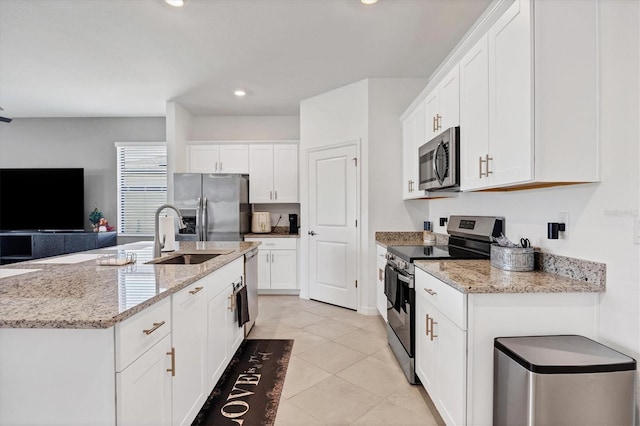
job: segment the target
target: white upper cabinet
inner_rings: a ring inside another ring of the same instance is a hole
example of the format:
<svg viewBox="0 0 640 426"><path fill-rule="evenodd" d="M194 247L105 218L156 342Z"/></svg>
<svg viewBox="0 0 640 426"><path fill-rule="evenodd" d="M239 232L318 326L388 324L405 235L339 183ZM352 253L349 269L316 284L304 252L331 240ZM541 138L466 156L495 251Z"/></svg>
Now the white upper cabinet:
<svg viewBox="0 0 640 426"><path fill-rule="evenodd" d="M484 35L460 61L460 116L461 138L462 142L460 147L461 187L465 189L474 189L483 185L482 176L479 171L479 167L489 148L489 88L488 65L488 50L487 35Z"/></svg>
<svg viewBox="0 0 640 426"><path fill-rule="evenodd" d="M426 142L425 137L425 103L421 103L416 108L402 123L403 135L403 199L407 200L410 199L422 198L426 196L426 192L418 189L419 183L418 156L418 150L420 146Z"/></svg>
<svg viewBox="0 0 640 426"><path fill-rule="evenodd" d="M425 103L426 108L425 133L425 142L430 140L448 128L459 125L460 88L459 79L459 69L457 63L438 85L427 97Z"/></svg>
<svg viewBox="0 0 640 426"><path fill-rule="evenodd" d="M245 144L236 143L238 144L220 144L192 145L188 146L188 168L190 173L222 173L226 174L233 173L245 174L249 173L249 146Z"/></svg>
<svg viewBox="0 0 640 426"><path fill-rule="evenodd" d="M580 1L563 0L533 3L529 0L516 0L495 22L479 42L467 52L460 62L461 189L520 188L599 181L597 117L597 8L594 0ZM566 161L573 157L580 161Z"/></svg>
<svg viewBox="0 0 640 426"><path fill-rule="evenodd" d="M252 203L298 203L298 144L256 144L249 146L250 201Z"/></svg>

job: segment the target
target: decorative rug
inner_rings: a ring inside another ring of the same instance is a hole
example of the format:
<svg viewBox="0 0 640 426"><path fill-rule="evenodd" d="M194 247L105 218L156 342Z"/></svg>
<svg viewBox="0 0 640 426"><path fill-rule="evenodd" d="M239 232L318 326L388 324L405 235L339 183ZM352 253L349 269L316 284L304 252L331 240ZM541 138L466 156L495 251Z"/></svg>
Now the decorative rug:
<svg viewBox="0 0 640 426"><path fill-rule="evenodd" d="M270 425L274 423L288 365L294 340L254 339L247 339L242 343L197 416L191 425L241 425L245 426L256 425Z"/></svg>

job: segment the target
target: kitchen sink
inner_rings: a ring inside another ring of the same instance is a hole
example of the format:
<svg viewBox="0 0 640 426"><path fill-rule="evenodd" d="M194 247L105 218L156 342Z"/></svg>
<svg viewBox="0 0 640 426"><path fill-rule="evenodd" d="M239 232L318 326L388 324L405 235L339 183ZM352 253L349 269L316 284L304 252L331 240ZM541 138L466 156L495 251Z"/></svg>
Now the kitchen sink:
<svg viewBox="0 0 640 426"><path fill-rule="evenodd" d="M186 253L173 256L158 260L154 260L146 263L155 264L183 264L187 265L192 264L199 264L205 262L214 258L222 254L203 254L205 253L191 254Z"/></svg>

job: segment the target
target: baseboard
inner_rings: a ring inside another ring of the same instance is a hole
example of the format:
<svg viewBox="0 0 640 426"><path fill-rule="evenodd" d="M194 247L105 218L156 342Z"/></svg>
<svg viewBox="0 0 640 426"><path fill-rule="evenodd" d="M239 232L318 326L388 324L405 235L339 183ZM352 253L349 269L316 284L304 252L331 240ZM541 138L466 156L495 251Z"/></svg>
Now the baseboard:
<svg viewBox="0 0 640 426"><path fill-rule="evenodd" d="M375 315L379 315L379 313L377 307L364 306L366 307L361 307L358 309L358 313L365 315L371 316Z"/></svg>
<svg viewBox="0 0 640 426"><path fill-rule="evenodd" d="M299 289L259 289L258 292L259 295L295 295L299 295L300 291Z"/></svg>

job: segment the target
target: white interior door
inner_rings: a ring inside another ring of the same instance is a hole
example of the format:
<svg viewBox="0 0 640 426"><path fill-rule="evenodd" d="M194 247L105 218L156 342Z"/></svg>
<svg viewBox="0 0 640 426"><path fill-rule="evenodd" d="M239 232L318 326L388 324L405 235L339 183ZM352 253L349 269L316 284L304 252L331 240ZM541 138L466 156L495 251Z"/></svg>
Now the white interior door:
<svg viewBox="0 0 640 426"><path fill-rule="evenodd" d="M309 246L310 298L317 300L356 310L357 304L356 274L357 266L357 166L356 162L357 150L355 145L342 147L309 153Z"/></svg>

